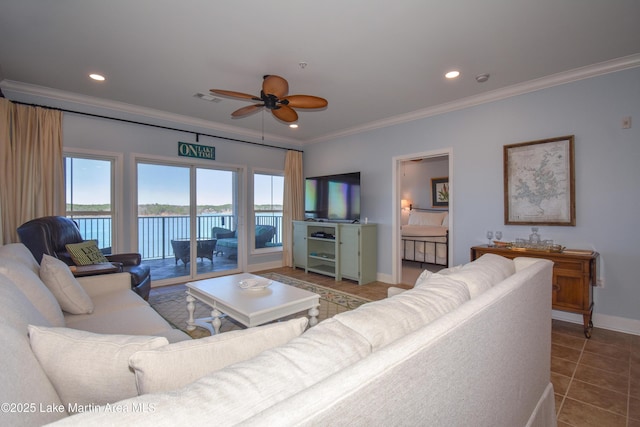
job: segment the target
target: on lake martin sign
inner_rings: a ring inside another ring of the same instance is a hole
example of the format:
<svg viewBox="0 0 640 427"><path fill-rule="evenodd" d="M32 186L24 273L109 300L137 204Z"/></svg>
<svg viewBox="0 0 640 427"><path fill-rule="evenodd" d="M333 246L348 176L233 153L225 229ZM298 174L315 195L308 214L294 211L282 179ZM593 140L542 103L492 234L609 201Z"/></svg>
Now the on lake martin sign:
<svg viewBox="0 0 640 427"><path fill-rule="evenodd" d="M201 145L190 143L182 142L178 142L178 152L179 156L206 159L215 160L215 147Z"/></svg>

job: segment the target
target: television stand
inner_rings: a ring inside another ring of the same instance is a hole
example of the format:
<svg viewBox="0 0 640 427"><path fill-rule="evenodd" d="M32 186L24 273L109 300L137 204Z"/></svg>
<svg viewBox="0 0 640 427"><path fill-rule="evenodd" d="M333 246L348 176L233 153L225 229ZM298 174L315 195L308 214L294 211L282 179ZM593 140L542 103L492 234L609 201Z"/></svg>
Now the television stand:
<svg viewBox="0 0 640 427"><path fill-rule="evenodd" d="M306 272L312 272L334 277L336 280L349 279L357 281L359 285L369 283L377 279L377 228L375 224L362 224L298 221L293 221L293 249L294 267L304 268Z"/></svg>

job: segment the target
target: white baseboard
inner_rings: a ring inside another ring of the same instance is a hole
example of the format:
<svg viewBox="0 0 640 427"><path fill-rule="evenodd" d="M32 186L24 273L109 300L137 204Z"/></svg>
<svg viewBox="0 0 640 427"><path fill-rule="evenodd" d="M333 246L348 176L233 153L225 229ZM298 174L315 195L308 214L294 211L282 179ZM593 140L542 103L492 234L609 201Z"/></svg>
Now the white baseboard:
<svg viewBox="0 0 640 427"><path fill-rule="evenodd" d="M623 318L604 314L594 313L593 318L594 327L631 334L636 335L640 335L640 320ZM583 315L555 310L552 310L552 317L553 319L565 321L582 325L583 323Z"/></svg>
<svg viewBox="0 0 640 427"><path fill-rule="evenodd" d="M378 271L376 278L377 281L390 284L393 284L392 276L393 275L380 273Z"/></svg>

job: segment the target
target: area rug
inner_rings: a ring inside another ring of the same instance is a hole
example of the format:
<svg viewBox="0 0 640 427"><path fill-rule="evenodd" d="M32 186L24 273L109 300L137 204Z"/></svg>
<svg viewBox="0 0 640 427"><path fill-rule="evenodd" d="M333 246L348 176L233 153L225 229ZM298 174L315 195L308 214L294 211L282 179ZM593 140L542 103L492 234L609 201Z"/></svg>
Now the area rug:
<svg viewBox="0 0 640 427"><path fill-rule="evenodd" d="M331 317L336 314L356 308L370 300L309 282L296 279L276 273L266 273L261 276L289 285L310 291L320 295L320 303L318 319L320 321ZM186 286L178 286L174 291L152 292L149 299L149 304L165 319L176 328L183 330L193 338L199 338L211 335L208 329L198 327L193 331L187 331L188 313L186 307ZM220 332L223 332L245 328L242 324L228 317L223 317ZM197 300L193 317L198 318L210 317L211 308ZM285 320L302 316L306 316L308 312L304 311L279 320Z"/></svg>

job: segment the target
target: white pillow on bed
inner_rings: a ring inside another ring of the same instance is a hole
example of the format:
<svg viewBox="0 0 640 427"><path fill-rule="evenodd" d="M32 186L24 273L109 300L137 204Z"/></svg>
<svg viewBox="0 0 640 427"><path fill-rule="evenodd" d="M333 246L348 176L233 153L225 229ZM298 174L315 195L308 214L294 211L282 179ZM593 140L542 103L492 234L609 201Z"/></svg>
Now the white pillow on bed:
<svg viewBox="0 0 640 427"><path fill-rule="evenodd" d="M413 225L441 226L444 218L447 212L424 212L412 210L409 215L408 224Z"/></svg>

